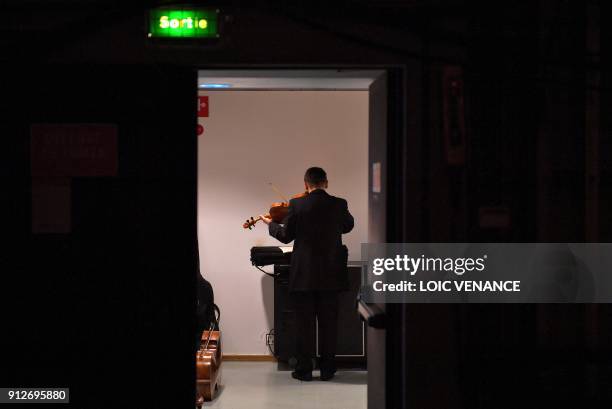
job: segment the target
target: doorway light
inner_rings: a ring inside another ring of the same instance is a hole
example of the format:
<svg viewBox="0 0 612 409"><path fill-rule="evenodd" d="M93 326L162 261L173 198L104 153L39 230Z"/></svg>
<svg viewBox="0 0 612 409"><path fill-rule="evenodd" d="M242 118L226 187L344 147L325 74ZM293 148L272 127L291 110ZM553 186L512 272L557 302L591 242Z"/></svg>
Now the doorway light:
<svg viewBox="0 0 612 409"><path fill-rule="evenodd" d="M230 88L231 86L231 84L225 83L204 83L199 85L199 88Z"/></svg>

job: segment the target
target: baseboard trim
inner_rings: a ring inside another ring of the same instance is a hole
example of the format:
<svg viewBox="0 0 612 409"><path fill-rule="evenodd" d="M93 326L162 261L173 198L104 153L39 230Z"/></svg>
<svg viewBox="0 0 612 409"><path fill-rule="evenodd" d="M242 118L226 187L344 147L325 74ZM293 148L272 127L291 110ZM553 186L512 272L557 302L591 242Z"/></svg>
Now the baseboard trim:
<svg viewBox="0 0 612 409"><path fill-rule="evenodd" d="M233 361L256 362L276 362L276 358L274 356L270 355L245 354L244 354L223 354L223 361Z"/></svg>

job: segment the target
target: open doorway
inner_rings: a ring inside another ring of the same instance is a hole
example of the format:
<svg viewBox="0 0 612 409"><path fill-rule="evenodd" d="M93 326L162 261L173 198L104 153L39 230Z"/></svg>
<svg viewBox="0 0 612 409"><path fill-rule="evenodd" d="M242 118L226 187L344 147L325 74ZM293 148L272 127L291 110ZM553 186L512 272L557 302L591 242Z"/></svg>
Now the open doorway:
<svg viewBox="0 0 612 409"><path fill-rule="evenodd" d="M278 280L255 270L249 258L250 248L258 246L285 246L269 235L267 227L260 222L251 230L244 230L242 224L246 219L266 212L272 202L279 202L304 190L303 177L307 167L320 166L326 170L329 178L329 194L347 199L356 227L342 238L349 250L349 264L361 261L361 243L383 241L385 233L386 123L386 95L385 72L380 70L201 70L198 74L198 233L201 273L213 285L216 303L222 310L223 346L225 361L264 361L287 360L278 354L288 322L279 318L279 303L283 296ZM344 314L340 306L339 341L345 349L339 348L338 355L347 358L344 362L366 362L366 335L354 307L354 293ZM341 399L354 399L350 407L365 407L365 371L358 374L348 374L355 389ZM346 328L355 326L354 319L362 339Z"/></svg>

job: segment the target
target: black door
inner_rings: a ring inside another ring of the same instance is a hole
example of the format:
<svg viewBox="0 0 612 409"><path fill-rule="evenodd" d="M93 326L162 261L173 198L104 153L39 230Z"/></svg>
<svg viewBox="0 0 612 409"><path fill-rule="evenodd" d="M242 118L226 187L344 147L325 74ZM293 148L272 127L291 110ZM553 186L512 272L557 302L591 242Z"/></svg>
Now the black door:
<svg viewBox="0 0 612 409"><path fill-rule="evenodd" d="M12 178L5 191L11 211L11 229L4 229L15 248L5 259L2 318L3 324L2 372L0 384L20 386L70 386L70 400L76 407L115 406L118 398L127 407L188 407L194 398L194 362L193 345L196 257L196 70L160 66L113 66L71 65L22 68L6 73L3 108L6 114L1 125L8 152L6 157ZM48 177L33 164L36 175L31 175L30 150L34 124L53 129L71 129L45 141L55 145L41 155L56 155L56 165L68 169L60 177L52 160L45 162ZM48 218L63 221L43 232L31 220L32 208L58 213ZM116 160L115 171L96 172L87 166L95 161L98 147ZM116 138L116 150L104 143L102 149L89 132L102 126L108 131L102 138Z"/></svg>

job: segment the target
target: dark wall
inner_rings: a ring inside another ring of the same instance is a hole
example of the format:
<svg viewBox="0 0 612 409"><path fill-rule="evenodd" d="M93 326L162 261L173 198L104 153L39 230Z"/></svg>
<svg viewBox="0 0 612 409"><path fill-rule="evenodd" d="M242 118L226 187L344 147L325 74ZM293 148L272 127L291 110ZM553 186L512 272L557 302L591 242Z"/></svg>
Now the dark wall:
<svg viewBox="0 0 612 409"><path fill-rule="evenodd" d="M464 165L451 165L446 161L443 129L443 87L440 81L445 65L433 61L424 72L423 81L428 90L423 96L425 153L427 216L429 226L421 241L462 242L558 242L609 241L608 176L610 130L605 128L605 115L609 90L604 87L609 73L604 50L609 46L599 28L599 2L568 2L544 1L537 3L490 4L476 1L465 15L466 33L464 73L466 87L467 157ZM609 305L453 305L443 306L405 305L400 321L405 324L403 370L407 386L401 407L563 407L603 405L611 401L605 386L611 374L609 341L611 324ZM497 227L484 227L479 214L482 207L505 208L509 224ZM443 392L434 389L444 383ZM587 4L592 17L587 18ZM601 76L603 85L595 80Z"/></svg>
<svg viewBox="0 0 612 409"><path fill-rule="evenodd" d="M120 395L122 405L167 407L190 403L192 398L192 373L181 368L193 367L193 346L196 256L195 247L195 162L196 154L195 71L161 66L39 65L11 72L15 92L9 94L12 115L2 122L3 134L12 148L10 159L16 166L7 196L14 210L12 216L15 229L8 236L18 250L9 254L2 287L10 296L4 298L3 313L3 384L27 386L71 386L71 403L80 407L115 406ZM67 234L31 234L29 153L30 123L99 123L116 125L118 135L118 171L115 177L73 177L70 182L72 209L71 232Z"/></svg>

